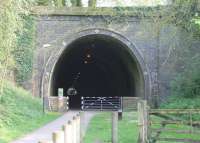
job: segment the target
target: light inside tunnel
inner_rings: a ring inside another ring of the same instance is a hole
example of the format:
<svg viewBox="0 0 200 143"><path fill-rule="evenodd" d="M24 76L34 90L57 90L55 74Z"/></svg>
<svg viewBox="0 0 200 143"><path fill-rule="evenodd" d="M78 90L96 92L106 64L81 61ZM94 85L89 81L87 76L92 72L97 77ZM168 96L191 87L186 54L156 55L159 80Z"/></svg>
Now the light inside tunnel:
<svg viewBox="0 0 200 143"><path fill-rule="evenodd" d="M77 95L69 95L72 100L70 102L70 109L80 109L80 101L82 96L88 97L106 97L113 96L111 97L140 96L143 84L143 79L136 58L131 53L127 46L120 41L112 37L104 35L100 35L96 34L82 37L76 40L66 47L66 50L63 52L55 66L53 73L51 84L52 89L51 94L53 96L58 96L58 88L64 88L64 96L68 96L68 89L73 87L77 91Z"/></svg>

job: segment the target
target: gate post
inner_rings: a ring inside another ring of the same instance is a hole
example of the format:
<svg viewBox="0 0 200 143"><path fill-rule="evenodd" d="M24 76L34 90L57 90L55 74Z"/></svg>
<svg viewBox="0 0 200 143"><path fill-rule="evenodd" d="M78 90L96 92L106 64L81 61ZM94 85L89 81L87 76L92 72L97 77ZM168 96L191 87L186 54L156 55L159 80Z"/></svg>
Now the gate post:
<svg viewBox="0 0 200 143"><path fill-rule="evenodd" d="M142 100L138 102L138 120L139 130L139 134L138 143L148 143L148 139L149 141L148 136L148 113L149 115L148 110L147 101L143 100Z"/></svg>
<svg viewBox="0 0 200 143"><path fill-rule="evenodd" d="M116 111L117 112L113 112L112 115L112 143L118 143L118 112Z"/></svg>
<svg viewBox="0 0 200 143"><path fill-rule="evenodd" d="M86 129L85 124L85 112L81 111L80 114L80 137L81 143L83 143L83 139L85 135L86 130L85 127Z"/></svg>
<svg viewBox="0 0 200 143"><path fill-rule="evenodd" d="M80 143L80 115L78 113L76 121L77 122L76 125L76 132L77 136L76 134L77 138L77 143Z"/></svg>
<svg viewBox="0 0 200 143"><path fill-rule="evenodd" d="M63 98L64 94L64 89L63 88L59 88L58 91L58 96L57 100L58 104L58 110L59 112L63 112L64 100Z"/></svg>

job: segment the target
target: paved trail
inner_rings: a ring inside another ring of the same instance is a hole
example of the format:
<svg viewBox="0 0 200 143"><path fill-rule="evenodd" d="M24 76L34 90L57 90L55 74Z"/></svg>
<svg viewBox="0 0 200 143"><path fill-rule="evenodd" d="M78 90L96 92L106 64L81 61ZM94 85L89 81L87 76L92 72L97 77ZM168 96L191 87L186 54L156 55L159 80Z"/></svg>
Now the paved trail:
<svg viewBox="0 0 200 143"><path fill-rule="evenodd" d="M50 123L49 123L46 125L29 134L22 138L12 142L10 143L38 143L39 140L51 140L51 136L52 132L59 130L60 130L63 124L67 123L67 121L73 119L71 118L79 112L77 111L69 111L59 118ZM86 112L84 118L85 119L84 122L85 128L87 128L87 124L88 126L90 119L96 114L93 112Z"/></svg>

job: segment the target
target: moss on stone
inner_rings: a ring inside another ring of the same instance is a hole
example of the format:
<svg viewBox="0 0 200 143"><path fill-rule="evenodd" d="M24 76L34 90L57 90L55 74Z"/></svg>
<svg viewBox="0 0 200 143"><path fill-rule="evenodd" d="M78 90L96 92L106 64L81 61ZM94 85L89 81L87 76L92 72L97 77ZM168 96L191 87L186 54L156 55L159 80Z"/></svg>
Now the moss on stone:
<svg viewBox="0 0 200 143"><path fill-rule="evenodd" d="M38 15L73 15L77 16L82 15L88 15L92 16L101 15L108 15L113 16L117 15L136 16L148 16L157 15L162 13L164 7L123 7L107 8L103 7L99 8L85 7L64 7L60 8L44 6L35 6L37 7L32 7L32 13Z"/></svg>

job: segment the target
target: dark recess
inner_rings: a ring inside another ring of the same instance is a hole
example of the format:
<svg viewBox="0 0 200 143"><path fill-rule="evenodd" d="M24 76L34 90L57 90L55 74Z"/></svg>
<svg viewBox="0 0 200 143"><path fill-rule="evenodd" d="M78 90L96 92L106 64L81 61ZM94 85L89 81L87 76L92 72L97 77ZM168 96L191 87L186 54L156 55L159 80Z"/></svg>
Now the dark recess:
<svg viewBox="0 0 200 143"><path fill-rule="evenodd" d="M70 98L70 105L69 105L71 109L80 109L80 104L81 96L98 96L102 97L109 96L135 96L135 79L137 79L139 75L132 75L137 69L136 63L133 60L130 54L121 42L115 39L108 36L102 35L93 35L89 36L86 36L76 40L69 45L61 56L55 67L53 75L52 85L52 89L51 96L57 96L57 92L58 88L64 88L64 96L68 96L67 93L67 89L72 86L74 86L79 94L75 95L71 95ZM75 79L77 76L80 72L80 76L76 81ZM88 53L91 57L87 58ZM87 61L87 63L84 62Z"/></svg>

